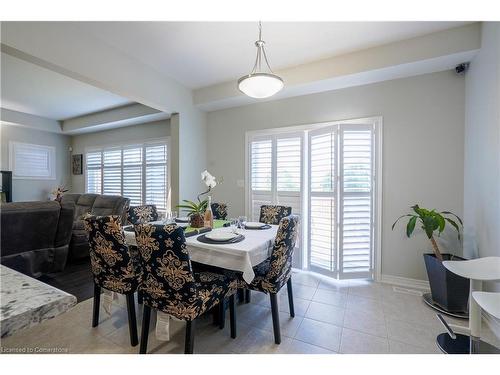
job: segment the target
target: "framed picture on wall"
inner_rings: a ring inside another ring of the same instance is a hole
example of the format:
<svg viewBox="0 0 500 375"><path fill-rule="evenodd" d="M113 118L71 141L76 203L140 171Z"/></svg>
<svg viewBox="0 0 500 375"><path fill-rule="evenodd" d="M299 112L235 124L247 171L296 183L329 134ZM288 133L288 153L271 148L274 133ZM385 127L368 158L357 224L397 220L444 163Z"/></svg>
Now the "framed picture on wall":
<svg viewBox="0 0 500 375"><path fill-rule="evenodd" d="M75 154L77 155L72 155L72 173L75 175L82 175L83 173L83 169L82 164L83 166L83 159L82 154Z"/></svg>

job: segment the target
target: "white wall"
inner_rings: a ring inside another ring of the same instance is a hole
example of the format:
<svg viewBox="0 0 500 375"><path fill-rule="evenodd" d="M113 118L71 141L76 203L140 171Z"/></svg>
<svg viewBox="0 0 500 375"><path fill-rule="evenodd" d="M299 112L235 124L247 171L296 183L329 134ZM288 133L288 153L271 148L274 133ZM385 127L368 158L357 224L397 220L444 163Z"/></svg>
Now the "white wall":
<svg viewBox="0 0 500 375"><path fill-rule="evenodd" d="M14 141L33 144L51 146L56 148L56 180L37 180L13 179L13 201L25 201L48 200L50 192L60 185L68 186L71 184L69 147L71 143L69 136L43 131L39 131L26 127L11 125L1 124L1 170L9 170L9 141Z"/></svg>
<svg viewBox="0 0 500 375"><path fill-rule="evenodd" d="M73 150L72 154L85 154L85 149L89 147L103 146L108 145L117 144L162 138L170 136L170 120L163 120L115 129L105 131L89 133L73 136L71 142ZM74 193L85 193L85 183L84 174L81 175L72 175L72 187L71 191Z"/></svg>
<svg viewBox="0 0 500 375"><path fill-rule="evenodd" d="M464 103L464 79L449 71L352 88L217 111L208 114L207 150L208 168L215 176L224 178L224 183L214 190L214 199L230 203L230 215L235 216L244 212L244 188L237 187L237 179L245 179L244 150L245 131L355 118L383 115L383 177L382 238L382 274L420 279L427 279L421 254L430 249L428 241L420 234L410 240L405 239L403 227L392 233L391 226L396 218L407 211L412 204L417 203L427 207L450 210L459 215L463 214ZM460 246L454 243L452 251L461 254Z"/></svg>
<svg viewBox="0 0 500 375"><path fill-rule="evenodd" d="M482 28L482 44L480 52L472 61L466 77L465 161L464 192L464 212L467 237L465 243L464 249L467 256L500 256L500 81L500 22L485 22Z"/></svg>

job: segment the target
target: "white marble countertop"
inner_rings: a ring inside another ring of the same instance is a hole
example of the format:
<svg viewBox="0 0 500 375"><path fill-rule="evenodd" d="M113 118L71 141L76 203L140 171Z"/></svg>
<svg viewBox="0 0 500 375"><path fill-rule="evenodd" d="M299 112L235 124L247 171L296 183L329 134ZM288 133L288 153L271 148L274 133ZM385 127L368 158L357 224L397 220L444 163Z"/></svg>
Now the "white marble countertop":
<svg viewBox="0 0 500 375"><path fill-rule="evenodd" d="M0 315L1 337L9 336L18 331L35 325L45 320L50 319L66 311L75 305L77 301L76 297L42 282L30 277L4 266L0 265Z"/></svg>

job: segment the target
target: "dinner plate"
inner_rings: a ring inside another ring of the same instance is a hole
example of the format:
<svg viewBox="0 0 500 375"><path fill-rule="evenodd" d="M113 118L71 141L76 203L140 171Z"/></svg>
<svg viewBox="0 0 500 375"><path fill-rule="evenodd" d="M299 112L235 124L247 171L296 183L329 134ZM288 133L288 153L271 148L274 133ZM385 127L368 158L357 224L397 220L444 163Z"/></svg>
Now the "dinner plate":
<svg viewBox="0 0 500 375"><path fill-rule="evenodd" d="M179 217L174 220L178 223L189 223L190 220L189 217Z"/></svg>
<svg viewBox="0 0 500 375"><path fill-rule="evenodd" d="M246 227L251 228L260 228L266 226L267 224L259 222L246 222L245 225Z"/></svg>
<svg viewBox="0 0 500 375"><path fill-rule="evenodd" d="M186 228L190 225L188 224L190 223L180 222L175 223L178 224L176 225L182 228Z"/></svg>
<svg viewBox="0 0 500 375"><path fill-rule="evenodd" d="M223 242L232 240L233 239L239 236L239 234L227 231L212 231L214 232L206 233L205 237L213 241Z"/></svg>

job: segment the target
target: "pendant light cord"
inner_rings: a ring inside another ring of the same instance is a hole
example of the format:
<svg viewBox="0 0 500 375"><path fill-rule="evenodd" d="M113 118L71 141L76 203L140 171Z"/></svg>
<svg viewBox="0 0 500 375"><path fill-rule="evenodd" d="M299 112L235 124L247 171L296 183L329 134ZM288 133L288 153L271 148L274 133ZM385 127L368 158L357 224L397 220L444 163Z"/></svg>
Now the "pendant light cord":
<svg viewBox="0 0 500 375"><path fill-rule="evenodd" d="M260 20L259 22L259 38L255 43L255 44L257 48L257 53L255 62L251 73L249 74L251 75L255 73L261 73L262 71L262 55L264 56L264 60L266 65L268 69L273 75L274 73L271 68L266 54L264 45L265 43L262 39L262 25Z"/></svg>

